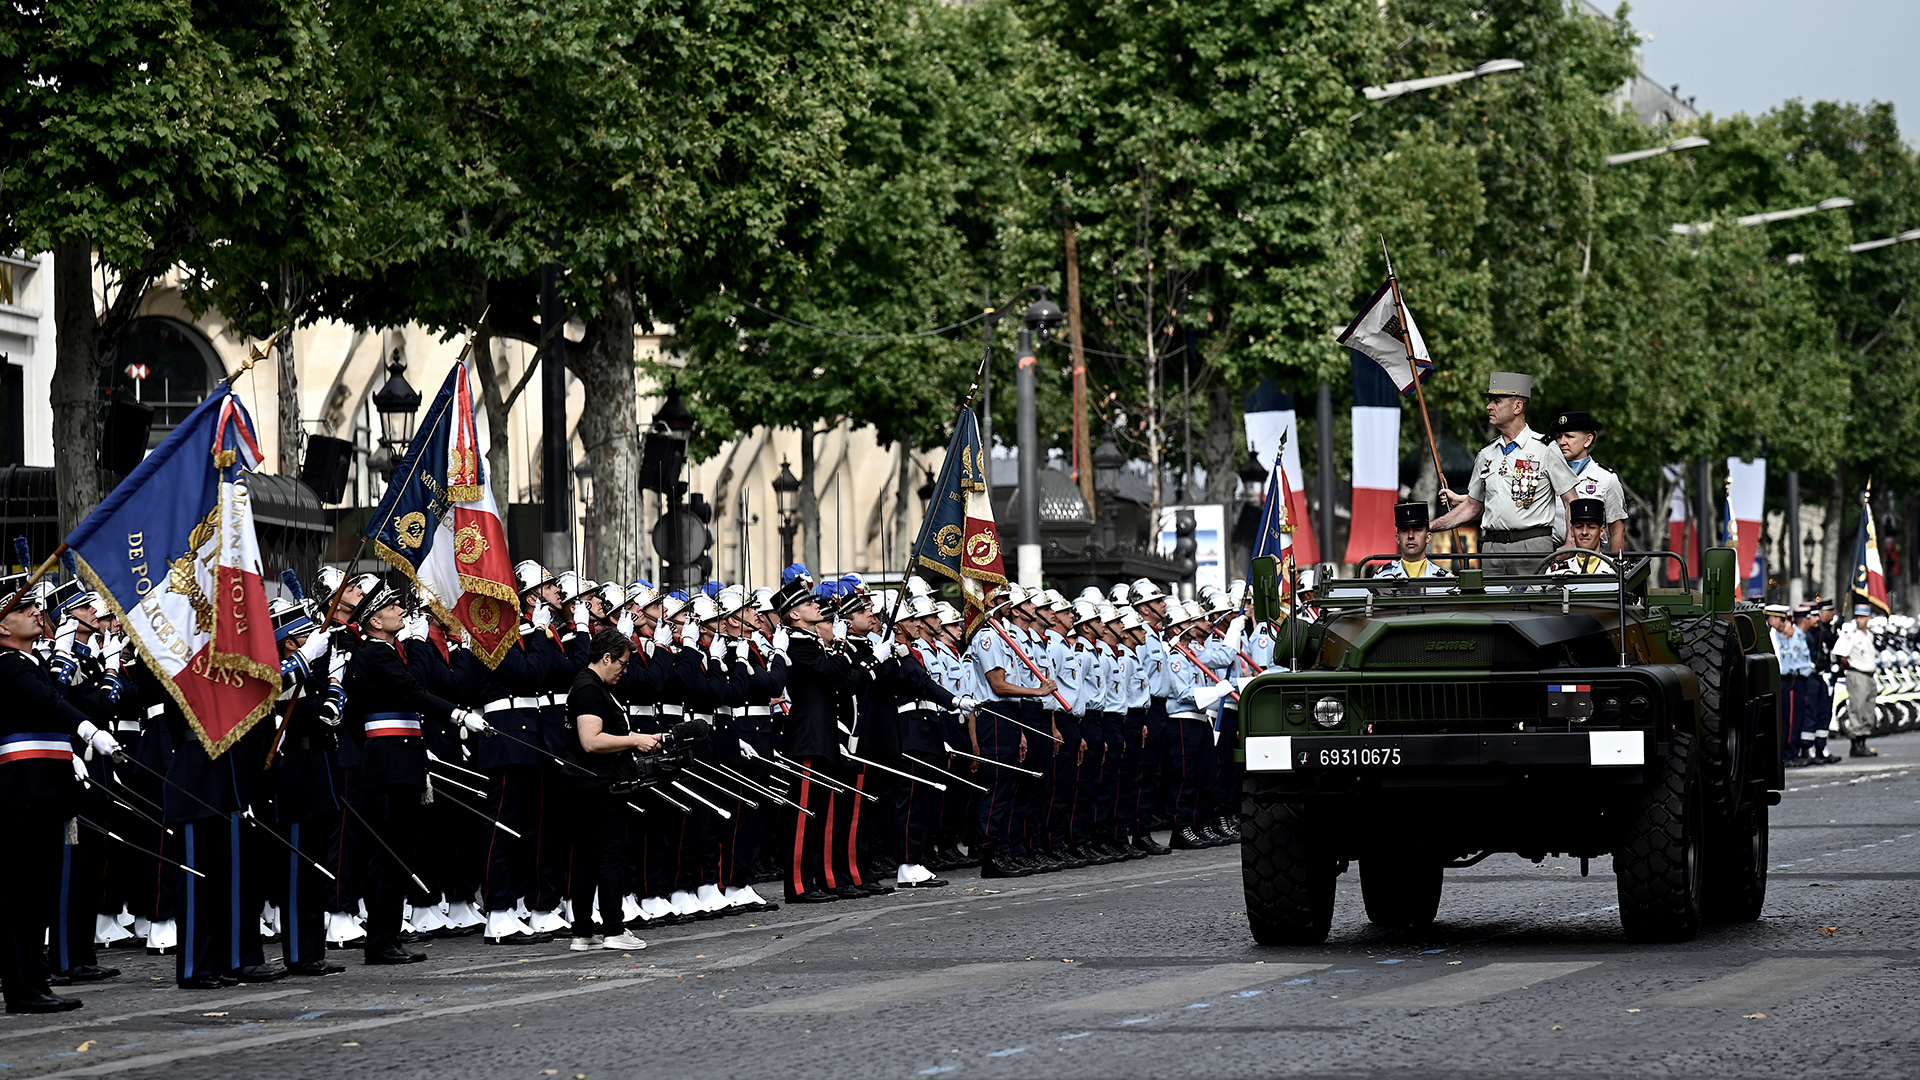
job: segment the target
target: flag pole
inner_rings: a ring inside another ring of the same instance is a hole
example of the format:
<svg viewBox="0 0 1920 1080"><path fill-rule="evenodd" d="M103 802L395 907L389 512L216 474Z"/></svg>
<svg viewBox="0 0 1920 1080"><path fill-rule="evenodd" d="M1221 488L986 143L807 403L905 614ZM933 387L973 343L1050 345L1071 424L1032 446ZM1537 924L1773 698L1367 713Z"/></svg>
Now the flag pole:
<svg viewBox="0 0 1920 1080"><path fill-rule="evenodd" d="M891 637L900 607L905 598L907 580L919 564L926 537L925 519L928 515L923 512L923 523L918 537L910 553L910 559L901 579L899 593L890 611L882 634L883 638ZM956 427L961 415L970 408L985 374L991 355L989 351L978 365L962 401L956 410ZM955 465L952 455L947 455L934 488L934 498L938 496ZM983 468L988 474L989 486L991 483L991 448L983 446ZM905 488L899 494L899 500L904 504Z"/></svg>
<svg viewBox="0 0 1920 1080"><path fill-rule="evenodd" d="M1442 488L1447 486L1424 394L1423 384L1412 344L1409 324L1397 279L1384 237L1380 238L1400 329L1400 337L1407 356L1408 365L1437 478Z"/></svg>

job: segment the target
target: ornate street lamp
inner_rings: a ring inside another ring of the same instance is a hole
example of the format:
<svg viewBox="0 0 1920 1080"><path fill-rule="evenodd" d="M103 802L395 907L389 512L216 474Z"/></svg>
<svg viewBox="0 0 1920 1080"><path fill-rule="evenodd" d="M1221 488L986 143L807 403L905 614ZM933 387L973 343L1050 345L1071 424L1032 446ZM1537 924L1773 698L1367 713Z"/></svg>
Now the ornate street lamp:
<svg viewBox="0 0 1920 1080"><path fill-rule="evenodd" d="M798 526L797 515L797 494L801 486L800 480L792 473L788 460L783 457L779 475L771 482L776 495L777 508L781 521L779 529L782 545L782 567L792 565L795 560L794 541Z"/></svg>
<svg viewBox="0 0 1920 1080"><path fill-rule="evenodd" d="M1126 457L1118 448L1112 439L1108 438L1097 447L1092 455L1097 507L1096 511L1101 547L1112 551L1116 544L1116 531L1117 501L1121 477L1126 464Z"/></svg>
<svg viewBox="0 0 1920 1080"><path fill-rule="evenodd" d="M399 348L394 348L390 355L385 383L373 396L373 404L380 417L382 432L379 449L370 460L370 465L385 478L390 478L399 459L403 456L415 433L416 414L422 402L422 395L410 385L404 374L406 366Z"/></svg>

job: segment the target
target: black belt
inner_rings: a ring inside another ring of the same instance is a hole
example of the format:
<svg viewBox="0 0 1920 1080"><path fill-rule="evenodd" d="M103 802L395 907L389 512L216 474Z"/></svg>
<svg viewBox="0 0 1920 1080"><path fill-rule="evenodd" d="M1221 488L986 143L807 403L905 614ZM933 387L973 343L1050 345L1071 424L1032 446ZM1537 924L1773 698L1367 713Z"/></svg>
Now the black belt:
<svg viewBox="0 0 1920 1080"><path fill-rule="evenodd" d="M1533 527L1520 529L1481 529L1481 537L1484 542L1497 543L1515 543L1552 536L1552 525L1541 525Z"/></svg>

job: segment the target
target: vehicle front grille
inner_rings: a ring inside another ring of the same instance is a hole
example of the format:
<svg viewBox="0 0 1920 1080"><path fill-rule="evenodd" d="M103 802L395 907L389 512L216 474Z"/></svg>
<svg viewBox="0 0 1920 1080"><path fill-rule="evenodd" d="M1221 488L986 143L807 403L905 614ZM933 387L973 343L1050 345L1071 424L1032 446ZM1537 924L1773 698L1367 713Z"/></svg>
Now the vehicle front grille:
<svg viewBox="0 0 1920 1080"><path fill-rule="evenodd" d="M1534 723L1544 715L1544 689L1539 683L1461 682L1433 683L1369 683L1349 684L1346 693L1349 713L1362 724L1390 724L1401 730L1475 730L1500 729L1517 722Z"/></svg>

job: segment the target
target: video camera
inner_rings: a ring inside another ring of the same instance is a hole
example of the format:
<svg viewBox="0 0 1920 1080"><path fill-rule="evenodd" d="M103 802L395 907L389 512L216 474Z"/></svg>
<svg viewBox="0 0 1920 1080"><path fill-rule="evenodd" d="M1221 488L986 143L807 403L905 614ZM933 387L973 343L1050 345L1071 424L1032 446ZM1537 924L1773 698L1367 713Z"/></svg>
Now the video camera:
<svg viewBox="0 0 1920 1080"><path fill-rule="evenodd" d="M629 776L613 783L610 790L613 794L623 796L647 787L670 781L685 769L690 759L691 745L709 739L712 732L711 724L703 719L695 718L682 721L663 734L659 748L652 752L630 751L628 766Z"/></svg>

